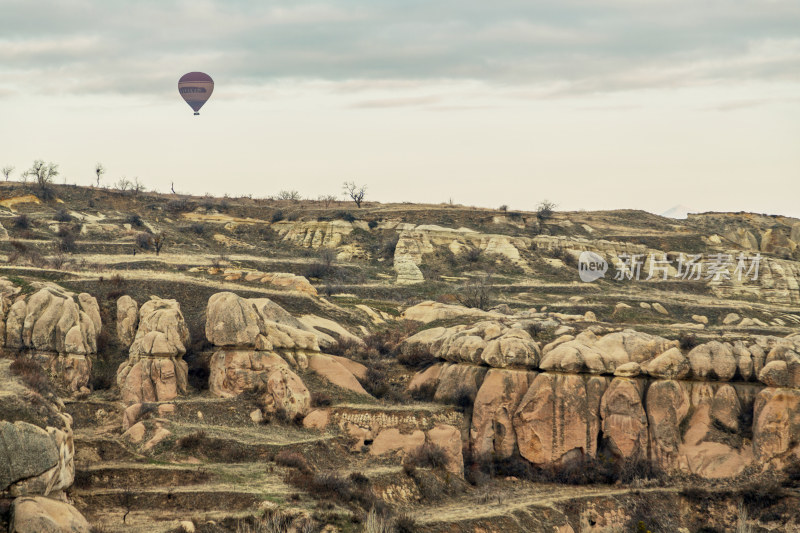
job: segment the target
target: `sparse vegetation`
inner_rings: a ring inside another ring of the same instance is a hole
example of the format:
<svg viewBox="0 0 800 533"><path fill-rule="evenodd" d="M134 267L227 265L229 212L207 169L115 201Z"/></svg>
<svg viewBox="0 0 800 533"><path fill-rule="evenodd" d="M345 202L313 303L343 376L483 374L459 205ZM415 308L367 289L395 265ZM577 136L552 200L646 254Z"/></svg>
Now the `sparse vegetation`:
<svg viewBox="0 0 800 533"><path fill-rule="evenodd" d="M343 186L344 191L346 195L350 197L351 200L356 203L357 207L360 208L365 196L367 187L364 185L359 186L354 182L345 182Z"/></svg>

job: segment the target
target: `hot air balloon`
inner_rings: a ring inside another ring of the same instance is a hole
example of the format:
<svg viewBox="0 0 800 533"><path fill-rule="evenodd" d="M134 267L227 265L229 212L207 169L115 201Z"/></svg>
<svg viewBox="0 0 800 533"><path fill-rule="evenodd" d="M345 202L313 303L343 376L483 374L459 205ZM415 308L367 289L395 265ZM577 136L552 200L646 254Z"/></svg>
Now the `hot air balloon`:
<svg viewBox="0 0 800 533"><path fill-rule="evenodd" d="M194 115L199 115L199 111L213 93L214 83L210 76L201 72L191 72L184 75L180 78L178 86L180 94L186 102L194 111Z"/></svg>

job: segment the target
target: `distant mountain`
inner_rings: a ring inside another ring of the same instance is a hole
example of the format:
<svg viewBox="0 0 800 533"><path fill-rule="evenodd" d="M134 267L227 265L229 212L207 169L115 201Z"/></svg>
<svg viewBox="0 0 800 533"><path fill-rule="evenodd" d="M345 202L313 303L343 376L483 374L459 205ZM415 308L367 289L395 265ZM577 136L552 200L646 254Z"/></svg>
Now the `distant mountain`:
<svg viewBox="0 0 800 533"><path fill-rule="evenodd" d="M691 209L683 205L677 205L660 214L661 216L669 218L680 219L686 219L689 212L696 212L696 210Z"/></svg>

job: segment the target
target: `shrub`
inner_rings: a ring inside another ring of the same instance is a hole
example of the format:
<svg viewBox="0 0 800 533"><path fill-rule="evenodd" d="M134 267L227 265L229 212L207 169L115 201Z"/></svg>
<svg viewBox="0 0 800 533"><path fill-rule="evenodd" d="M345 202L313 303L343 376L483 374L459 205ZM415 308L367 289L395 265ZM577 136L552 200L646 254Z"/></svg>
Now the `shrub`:
<svg viewBox="0 0 800 533"><path fill-rule="evenodd" d="M491 281L489 276L485 276L480 278L472 280L462 285L456 297L461 304L467 307L484 310L488 310L491 306L493 299L493 290L491 286Z"/></svg>
<svg viewBox="0 0 800 533"><path fill-rule="evenodd" d="M149 250L154 242L153 235L147 232L139 232L136 237L136 245L145 250Z"/></svg>
<svg viewBox="0 0 800 533"><path fill-rule="evenodd" d="M435 395L436 389L436 384L432 382L427 382L429 383L424 383L418 387L411 390L410 394L413 399L417 401L423 401L428 402L432 401Z"/></svg>
<svg viewBox="0 0 800 533"><path fill-rule="evenodd" d="M32 223L29 217L25 214L21 214L12 219L12 227L19 229L30 229Z"/></svg>
<svg viewBox="0 0 800 533"><path fill-rule="evenodd" d="M403 349L397 358L398 362L411 368L418 369L423 369L428 367L435 363L437 359L426 349L419 345L412 345Z"/></svg>
<svg viewBox="0 0 800 533"><path fill-rule="evenodd" d="M73 217L69 214L67 210L62 208L56 212L54 216L54 220L61 222L68 222L72 221Z"/></svg>
<svg viewBox="0 0 800 533"><path fill-rule="evenodd" d="M540 221L545 221L552 218L556 204L548 200L543 200L538 206L536 211L537 217Z"/></svg>
<svg viewBox="0 0 800 533"><path fill-rule="evenodd" d="M130 214L126 219L127 223L128 223L133 227L143 227L144 224L142 219L140 215L136 214Z"/></svg>
<svg viewBox="0 0 800 533"><path fill-rule="evenodd" d="M372 365L368 367L366 376L362 381L364 388L373 396L380 399L387 395L390 389L389 380L384 368L382 366Z"/></svg>
<svg viewBox="0 0 800 533"><path fill-rule="evenodd" d="M30 358L22 356L14 359L10 366L10 370L12 374L18 377L29 387L40 394L44 395L52 392L49 380L40 364Z"/></svg>
<svg viewBox="0 0 800 533"><path fill-rule="evenodd" d="M682 332L679 337L679 342L681 350L690 350L699 345L700 344L695 334L691 333Z"/></svg>
<svg viewBox="0 0 800 533"><path fill-rule="evenodd" d="M77 250L77 246L75 237L73 233L68 230L62 228L59 232L60 239L59 248L61 252L68 253L72 253Z"/></svg>
<svg viewBox="0 0 800 533"><path fill-rule="evenodd" d="M378 221L374 220L370 220L369 222L368 220L368 227L371 229L375 229L378 225L379 224Z"/></svg>
<svg viewBox="0 0 800 533"><path fill-rule="evenodd" d="M305 273L305 277L322 279L332 275L336 270L334 263L336 259L336 255L334 251L326 248L321 251L317 260L311 263L307 268Z"/></svg>
<svg viewBox="0 0 800 533"><path fill-rule="evenodd" d="M356 218L353 214L348 211L338 211L334 213L334 218L336 219L340 219L349 222L353 222L357 219Z"/></svg>
<svg viewBox="0 0 800 533"><path fill-rule="evenodd" d="M453 398L453 402L461 411L465 411L471 408L474 403L474 393L472 388L463 384L456 391Z"/></svg>
<svg viewBox="0 0 800 533"><path fill-rule="evenodd" d="M176 441L176 446L181 449L193 449L197 447L206 439L206 435L205 431L201 430L189 434L184 436L180 438Z"/></svg>
<svg viewBox="0 0 800 533"><path fill-rule="evenodd" d="M298 452L289 450L280 450L275 457L275 463L281 466L297 469L304 472L311 472L311 468L308 462L302 454Z"/></svg>
<svg viewBox="0 0 800 533"><path fill-rule="evenodd" d="M478 248L471 248L466 251L462 253L463 258L467 261L471 263L475 263L480 261L482 257L482 251Z"/></svg>
<svg viewBox="0 0 800 533"><path fill-rule="evenodd" d="M396 533L414 533L420 530L416 522L412 516L405 514L401 514L396 518L395 523L395 529Z"/></svg>
<svg viewBox="0 0 800 533"><path fill-rule="evenodd" d="M500 206L499 207L498 209L503 212L506 212L508 209L508 205L504 204Z"/></svg>
<svg viewBox="0 0 800 533"><path fill-rule="evenodd" d="M271 222L275 223L284 220L285 216L282 210L277 210L272 214L271 218Z"/></svg>
<svg viewBox="0 0 800 533"><path fill-rule="evenodd" d="M311 394L311 403L313 407L325 407L329 406L333 403L329 394L325 392L315 392Z"/></svg>
<svg viewBox="0 0 800 533"><path fill-rule="evenodd" d="M443 469L447 464L448 460L447 455L443 448L430 442L425 443L406 457L406 462L416 467L422 468L426 467Z"/></svg>
<svg viewBox="0 0 800 533"><path fill-rule="evenodd" d="M194 223L189 226L189 230L197 235L203 235L205 232L205 225L201 223Z"/></svg>

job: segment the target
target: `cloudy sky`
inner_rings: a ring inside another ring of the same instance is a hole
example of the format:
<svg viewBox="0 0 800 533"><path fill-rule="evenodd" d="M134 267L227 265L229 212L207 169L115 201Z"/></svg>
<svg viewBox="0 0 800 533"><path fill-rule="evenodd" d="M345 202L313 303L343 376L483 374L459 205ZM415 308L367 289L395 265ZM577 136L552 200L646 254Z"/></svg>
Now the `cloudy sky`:
<svg viewBox="0 0 800 533"><path fill-rule="evenodd" d="M743 210L800 216L800 3L796 0L370 0L260 2L208 0L174 1L0 0L0 164L26 168L37 157L59 163L67 183L90 184L98 160L108 168L105 183L137 176L148 188L196 193L272 195L283 189L296 189L306 196L339 193L344 179L368 184L368 198L384 201L454 202L472 205L529 209L546 197L565 209L641 208L660 213L679 203L695 210ZM195 69L209 73L216 81L214 95L196 118L177 93L177 78Z"/></svg>

